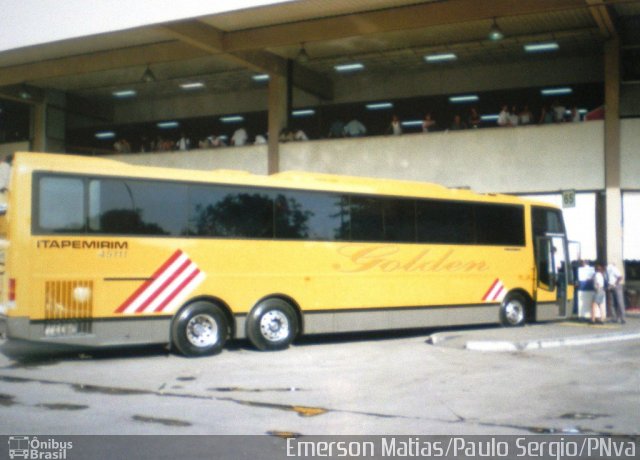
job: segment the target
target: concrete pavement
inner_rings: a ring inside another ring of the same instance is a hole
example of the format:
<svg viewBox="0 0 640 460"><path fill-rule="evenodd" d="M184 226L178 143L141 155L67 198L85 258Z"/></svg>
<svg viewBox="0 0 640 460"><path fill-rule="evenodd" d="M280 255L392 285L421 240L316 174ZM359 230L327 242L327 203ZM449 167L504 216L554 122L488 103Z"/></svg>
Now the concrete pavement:
<svg viewBox="0 0 640 460"><path fill-rule="evenodd" d="M514 352L561 347L589 345L631 340L640 340L640 314L628 315L626 324L610 323L599 325L591 325L588 321L578 320L571 320L533 324L517 328L492 327L478 329L456 330L436 333L430 336L430 341L433 345L487 352Z"/></svg>

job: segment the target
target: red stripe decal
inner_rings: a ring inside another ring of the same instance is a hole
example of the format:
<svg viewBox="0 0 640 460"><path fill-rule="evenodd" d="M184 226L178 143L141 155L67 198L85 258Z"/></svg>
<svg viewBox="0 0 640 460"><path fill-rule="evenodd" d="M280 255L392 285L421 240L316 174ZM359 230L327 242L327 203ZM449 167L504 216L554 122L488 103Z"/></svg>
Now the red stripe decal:
<svg viewBox="0 0 640 460"><path fill-rule="evenodd" d="M199 274L201 270L197 269L192 273L178 286L170 293L167 297L153 312L161 312L186 286Z"/></svg>
<svg viewBox="0 0 640 460"><path fill-rule="evenodd" d="M494 289L499 282L499 280L497 277L489 289L485 294L482 299L484 301L486 301L488 298L493 289Z"/></svg>
<svg viewBox="0 0 640 460"><path fill-rule="evenodd" d="M116 310L116 313L121 313L147 288L165 270L173 263L182 254L182 250L176 250L172 256L159 268L154 272L150 279L146 281Z"/></svg>
<svg viewBox="0 0 640 460"><path fill-rule="evenodd" d="M186 260L178 269L159 286L155 290L135 311L135 313L140 313L164 291L180 274L186 270L188 266L192 263L190 260Z"/></svg>

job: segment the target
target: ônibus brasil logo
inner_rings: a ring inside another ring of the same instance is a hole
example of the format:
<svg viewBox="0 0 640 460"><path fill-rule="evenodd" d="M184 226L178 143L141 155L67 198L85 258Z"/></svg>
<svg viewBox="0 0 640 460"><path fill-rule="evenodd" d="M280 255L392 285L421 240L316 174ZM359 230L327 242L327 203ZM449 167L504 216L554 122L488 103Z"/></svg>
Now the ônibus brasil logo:
<svg viewBox="0 0 640 460"><path fill-rule="evenodd" d="M73 443L70 441L59 441L49 438L45 440L41 440L37 437L23 436L10 436L8 440L9 458L12 459L21 458L25 459L58 460L63 460L67 459L67 451L73 449Z"/></svg>

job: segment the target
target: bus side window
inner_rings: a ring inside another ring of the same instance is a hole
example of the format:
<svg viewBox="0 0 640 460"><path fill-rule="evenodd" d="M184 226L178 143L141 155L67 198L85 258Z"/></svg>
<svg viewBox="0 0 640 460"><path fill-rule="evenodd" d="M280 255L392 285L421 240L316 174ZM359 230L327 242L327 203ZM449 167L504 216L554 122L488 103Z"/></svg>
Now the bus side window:
<svg viewBox="0 0 640 460"><path fill-rule="evenodd" d="M84 189L83 179L67 177L44 177L37 178L38 189L36 198L33 202L34 210L33 215L37 216L36 232L70 233L75 232L84 232L85 224Z"/></svg>
<svg viewBox="0 0 640 460"><path fill-rule="evenodd" d="M191 186L189 194L189 235L235 238L273 238L274 229L273 220L273 193L236 187L213 186Z"/></svg>
<svg viewBox="0 0 640 460"><path fill-rule="evenodd" d="M181 184L145 181L107 179L90 180L89 191L89 203L90 213L89 226L90 230L97 233L112 234L160 235L184 235L187 218L187 187Z"/></svg>
<svg viewBox="0 0 640 460"><path fill-rule="evenodd" d="M419 201L417 205L417 219L418 241L423 243L448 244L473 244L475 239L474 232L474 218L472 205L468 203L452 202L443 202L442 201Z"/></svg>
<svg viewBox="0 0 640 460"><path fill-rule="evenodd" d="M354 241L385 241L383 221L382 201L376 198L362 197L351 197L351 204L350 208L351 214L351 239Z"/></svg>

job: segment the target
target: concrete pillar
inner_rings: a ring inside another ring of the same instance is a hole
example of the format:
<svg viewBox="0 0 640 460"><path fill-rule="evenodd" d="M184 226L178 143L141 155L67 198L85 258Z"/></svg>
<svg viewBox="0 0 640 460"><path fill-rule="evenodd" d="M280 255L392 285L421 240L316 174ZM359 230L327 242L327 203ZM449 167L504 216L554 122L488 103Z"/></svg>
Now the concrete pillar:
<svg viewBox="0 0 640 460"><path fill-rule="evenodd" d="M623 266L622 243L622 210L621 177L620 119L620 45L618 37L607 40L604 47L605 55L605 143L604 147L606 219L606 253L604 258L611 263L615 263L621 270Z"/></svg>
<svg viewBox="0 0 640 460"><path fill-rule="evenodd" d="M45 152L47 147L46 136L46 102L40 102L33 105L31 109L31 133L30 137L31 141L31 149L36 152Z"/></svg>
<svg viewBox="0 0 640 460"><path fill-rule="evenodd" d="M279 138L280 132L287 124L289 109L289 103L288 88L290 84L289 80L286 76L282 76L271 74L269 82L268 107L268 132L269 136L268 143L268 173L272 174L279 171Z"/></svg>

